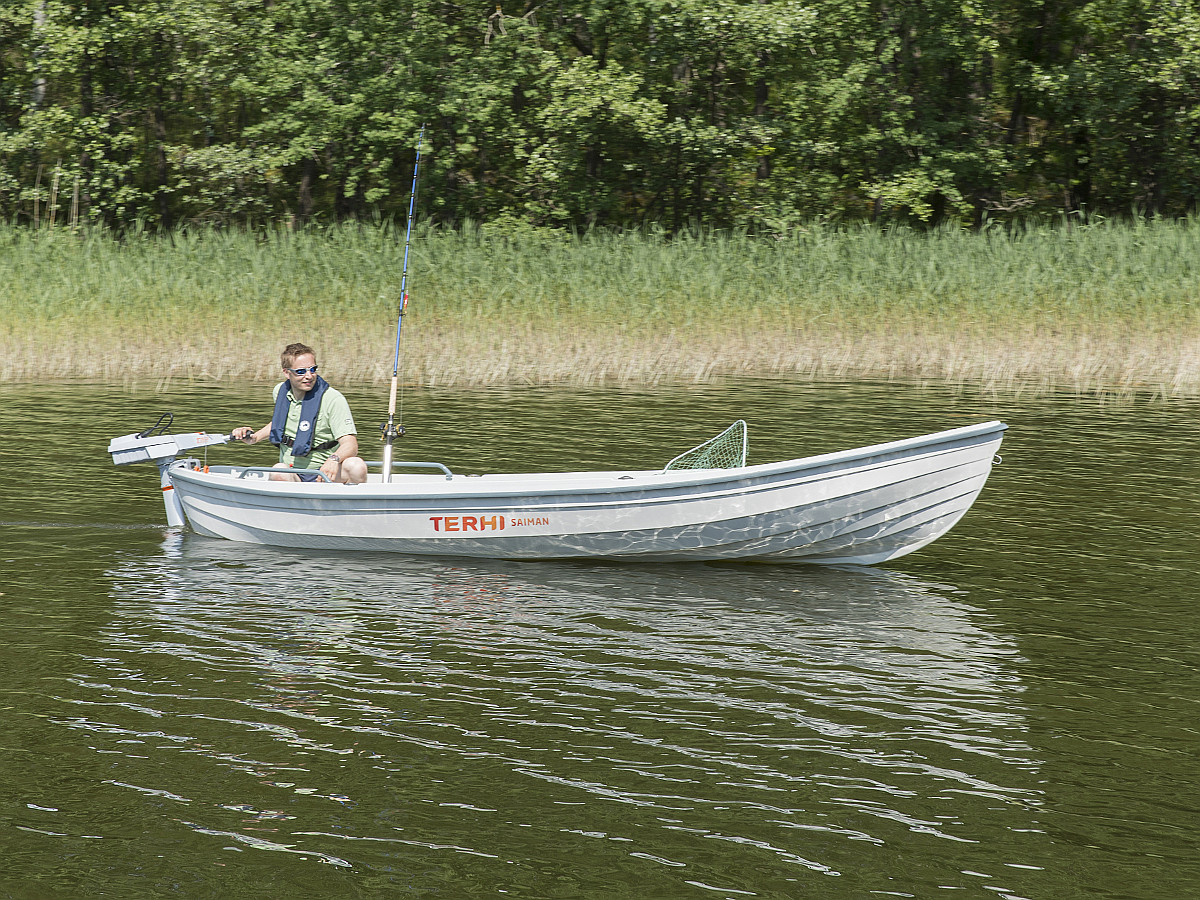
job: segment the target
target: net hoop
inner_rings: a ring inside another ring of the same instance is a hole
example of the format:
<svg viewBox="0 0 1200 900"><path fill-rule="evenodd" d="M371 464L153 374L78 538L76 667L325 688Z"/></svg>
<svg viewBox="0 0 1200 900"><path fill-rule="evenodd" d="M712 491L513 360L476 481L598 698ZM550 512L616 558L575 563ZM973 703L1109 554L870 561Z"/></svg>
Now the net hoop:
<svg viewBox="0 0 1200 900"><path fill-rule="evenodd" d="M744 420L738 420L720 434L675 457L665 466L664 471L686 469L726 469L745 467L747 458L748 446L748 429Z"/></svg>

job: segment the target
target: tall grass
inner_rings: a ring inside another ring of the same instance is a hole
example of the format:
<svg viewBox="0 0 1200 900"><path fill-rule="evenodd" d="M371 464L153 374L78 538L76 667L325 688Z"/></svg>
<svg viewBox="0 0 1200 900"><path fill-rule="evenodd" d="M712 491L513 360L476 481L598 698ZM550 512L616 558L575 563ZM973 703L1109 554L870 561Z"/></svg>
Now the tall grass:
<svg viewBox="0 0 1200 900"><path fill-rule="evenodd" d="M912 377L1018 389L1140 390L1173 395L1200 393L1200 224L1162 222L971 233L812 227L779 239L709 234L668 239L660 235L510 231L470 226L457 230L420 229L413 237L402 365L405 379L427 383L697 380L736 374L814 377ZM323 364L344 381L390 378L404 251L404 233L386 226L348 226L294 233L180 232L166 238L137 235L120 242L101 234L0 229L0 276L6 313L0 332L0 378L8 380L75 378L270 378L281 345L299 339L317 346Z"/></svg>

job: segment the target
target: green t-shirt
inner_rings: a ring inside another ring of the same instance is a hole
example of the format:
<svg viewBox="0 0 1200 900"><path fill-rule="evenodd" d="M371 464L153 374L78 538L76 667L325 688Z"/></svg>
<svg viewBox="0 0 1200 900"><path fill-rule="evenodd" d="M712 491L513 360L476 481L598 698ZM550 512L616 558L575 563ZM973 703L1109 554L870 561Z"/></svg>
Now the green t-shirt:
<svg viewBox="0 0 1200 900"><path fill-rule="evenodd" d="M316 419L312 446L316 447L326 442L357 433L348 403L343 394L330 386L323 395ZM317 469L335 451L336 447L320 451L314 450L306 457L297 458L293 456L291 447L280 445L280 462L298 469ZM294 439L301 415L302 402L294 396L289 385L288 390L289 408L285 426L285 434ZM277 399L279 390L288 382L282 382L273 389L273 400Z"/></svg>

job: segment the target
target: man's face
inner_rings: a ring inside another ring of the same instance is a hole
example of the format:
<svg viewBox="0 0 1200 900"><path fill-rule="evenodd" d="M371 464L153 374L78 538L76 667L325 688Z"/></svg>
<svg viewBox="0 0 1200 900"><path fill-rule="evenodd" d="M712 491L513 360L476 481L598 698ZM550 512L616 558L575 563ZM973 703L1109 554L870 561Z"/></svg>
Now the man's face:
<svg viewBox="0 0 1200 900"><path fill-rule="evenodd" d="M306 393L315 387L317 379L317 373L313 370L316 365L314 354L303 354L293 359L292 368L284 370L290 383L290 387L294 395L298 397ZM295 370L304 370L304 374L298 375Z"/></svg>

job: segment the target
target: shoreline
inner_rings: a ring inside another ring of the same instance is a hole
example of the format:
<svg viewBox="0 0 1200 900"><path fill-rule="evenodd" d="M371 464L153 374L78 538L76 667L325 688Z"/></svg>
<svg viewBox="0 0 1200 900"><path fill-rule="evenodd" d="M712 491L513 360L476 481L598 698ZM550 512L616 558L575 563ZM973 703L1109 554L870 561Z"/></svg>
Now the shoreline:
<svg viewBox="0 0 1200 900"><path fill-rule="evenodd" d="M903 328L862 329L855 332L750 328L718 335L696 328L653 334L634 333L633 329L548 326L544 328L429 330L406 333L401 352L401 377L405 384L421 387L555 386L644 386L709 383L731 378L830 380L915 381L994 393L1147 396L1166 399L1200 397L1200 333L1133 329L1119 326L1077 332L989 328L971 333L941 331L918 322ZM130 330L104 336L91 329L59 328L54 335L0 334L0 383L37 383L97 380L127 384L154 384L157 391L179 383L267 382L278 376L277 350L296 338L316 346L319 360L337 383L376 384L391 381L395 335L341 326L297 334L301 329L241 329L210 320L176 345Z"/></svg>
<svg viewBox="0 0 1200 900"><path fill-rule="evenodd" d="M737 377L924 381L996 392L1200 397L1200 223L1159 222L978 234L814 227L779 240L733 235L667 239L650 235L598 233L575 237L547 232L422 231L412 253L417 293L404 316L401 373L406 383L430 386L687 384ZM119 243L96 233L32 232L0 226L0 281L7 285L6 315L0 323L0 383L101 379L123 383L266 381L277 377L279 349L297 339L314 347L333 378L344 383L377 383L391 379L404 248L386 229L344 228L276 235L206 231Z"/></svg>

